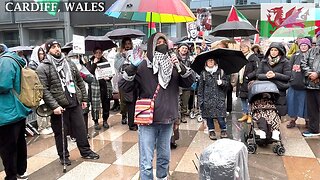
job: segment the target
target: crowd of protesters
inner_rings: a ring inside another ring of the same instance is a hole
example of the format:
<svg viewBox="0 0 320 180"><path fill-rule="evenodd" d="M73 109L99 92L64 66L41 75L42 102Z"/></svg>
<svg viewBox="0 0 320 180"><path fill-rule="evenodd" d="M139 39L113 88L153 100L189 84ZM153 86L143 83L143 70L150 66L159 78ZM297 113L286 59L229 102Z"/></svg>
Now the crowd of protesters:
<svg viewBox="0 0 320 180"><path fill-rule="evenodd" d="M254 81L272 81L277 87L281 95L275 102L279 115L283 116L287 115L291 118L286 128L294 128L298 117L306 119L307 131L303 132L303 136L313 136L320 135L319 128L320 80L319 81L320 67L319 44L313 45L310 38L298 38L292 46L289 53L282 43L272 42L263 53L263 48L257 44L252 44L249 39L242 40L238 47L235 41L227 39L215 42L210 45L203 43L194 47L189 44L182 43L175 46L174 55L170 53L170 41L163 33L155 33L148 40L142 61L130 61L128 51L133 50L133 41L129 38L123 38L119 49L108 50L106 54L102 48L96 47L88 61L81 56L70 52L63 53L59 42L53 39L49 40L43 45L34 48L30 60L18 56L18 53L10 52L4 44L0 44L0 106L2 110L0 114L0 155L4 165L7 179L24 178L27 166L27 149L25 139L26 118L32 111L21 103L12 91L20 92L20 78L21 70L17 62L27 66L36 71L43 86L43 103L54 112L48 117L37 117L38 130L43 134L54 133L58 156L62 165L71 165L70 157L67 147L67 135L71 136L76 142L81 155L84 159L99 159L99 155L92 151L89 144L88 119L92 118L95 130L99 131L101 127L99 121L102 116L102 127L107 130L110 126L108 122L111 110L116 111L120 110L122 124L127 124L130 130L139 132L140 174L141 179L153 179L152 162L155 151L157 155L157 178L166 178L170 159L170 148L174 149L180 145L175 142L179 137L179 123L188 123L187 118L195 107L199 108L199 113L207 122L209 138L213 140L217 139L214 122L216 118L220 127L220 139L229 137L226 124L226 118L232 111L232 92L236 91L237 97L241 100L242 116L237 121L251 123L252 119L248 100L249 84ZM249 62L237 73L228 75L220 68L217 60L212 58L206 60L205 66L201 74L196 74L190 67L197 55L218 48L227 48L240 50ZM135 102L139 99L152 97L157 88L158 90L152 124L148 126L139 126L134 123L135 109ZM115 70L115 75L101 79L97 78L97 71L98 63L109 62ZM316 36L318 44L320 41L320 31ZM65 124L65 133L61 132Z"/></svg>

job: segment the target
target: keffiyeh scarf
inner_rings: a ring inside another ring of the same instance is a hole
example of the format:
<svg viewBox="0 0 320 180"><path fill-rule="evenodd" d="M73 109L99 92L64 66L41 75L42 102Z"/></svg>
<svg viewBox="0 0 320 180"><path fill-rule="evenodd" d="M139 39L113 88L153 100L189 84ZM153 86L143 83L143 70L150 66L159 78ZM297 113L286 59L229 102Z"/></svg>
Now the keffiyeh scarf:
<svg viewBox="0 0 320 180"><path fill-rule="evenodd" d="M169 56L166 54L161 53L156 51L154 55L152 65L154 74L158 73L158 80L161 87L165 89L168 85L171 79L173 69L173 65L170 60Z"/></svg>

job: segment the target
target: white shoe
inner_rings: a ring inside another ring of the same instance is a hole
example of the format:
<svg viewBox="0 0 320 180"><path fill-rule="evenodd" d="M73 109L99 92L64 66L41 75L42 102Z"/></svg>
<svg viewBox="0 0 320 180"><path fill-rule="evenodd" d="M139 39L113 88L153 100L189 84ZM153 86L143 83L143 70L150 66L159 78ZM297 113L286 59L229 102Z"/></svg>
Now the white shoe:
<svg viewBox="0 0 320 180"><path fill-rule="evenodd" d="M280 132L278 130L274 130L273 132L272 130L272 139L279 141L280 141Z"/></svg>
<svg viewBox="0 0 320 180"><path fill-rule="evenodd" d="M17 179L18 180L28 180L28 174L26 171L23 175L18 175L18 173L16 177Z"/></svg>
<svg viewBox="0 0 320 180"><path fill-rule="evenodd" d="M42 129L39 133L42 135L48 135L53 133L52 128L51 130L47 129Z"/></svg>

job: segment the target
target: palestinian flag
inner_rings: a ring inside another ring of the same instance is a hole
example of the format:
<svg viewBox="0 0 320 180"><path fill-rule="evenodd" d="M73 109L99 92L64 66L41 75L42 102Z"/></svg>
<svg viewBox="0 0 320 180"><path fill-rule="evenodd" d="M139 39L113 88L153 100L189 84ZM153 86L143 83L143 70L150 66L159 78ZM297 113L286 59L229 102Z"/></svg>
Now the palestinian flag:
<svg viewBox="0 0 320 180"><path fill-rule="evenodd" d="M57 8L50 10L52 11L47 11L48 14L52 16L56 16L57 11L58 11L60 0L33 0L36 2L40 4L41 3L54 3L57 5L53 6Z"/></svg>
<svg viewBox="0 0 320 180"><path fill-rule="evenodd" d="M232 5L231 9L229 13L226 21L228 22L232 21L236 21L247 22L251 24L243 14L239 11Z"/></svg>
<svg viewBox="0 0 320 180"><path fill-rule="evenodd" d="M261 3L261 7L260 36L265 37L271 37L274 32L279 29L286 29L290 32L284 33L282 37L276 36L283 39L290 38L295 38L293 34L297 34L295 28L299 28L301 29L305 28L313 29L315 28L311 28L317 25L315 3ZM306 37L307 36L314 36L314 30L310 30L310 32L304 33ZM295 32L291 33L290 28Z"/></svg>
<svg viewBox="0 0 320 180"><path fill-rule="evenodd" d="M156 24L153 22L149 22L148 25L148 38L153 34L157 32L156 29Z"/></svg>

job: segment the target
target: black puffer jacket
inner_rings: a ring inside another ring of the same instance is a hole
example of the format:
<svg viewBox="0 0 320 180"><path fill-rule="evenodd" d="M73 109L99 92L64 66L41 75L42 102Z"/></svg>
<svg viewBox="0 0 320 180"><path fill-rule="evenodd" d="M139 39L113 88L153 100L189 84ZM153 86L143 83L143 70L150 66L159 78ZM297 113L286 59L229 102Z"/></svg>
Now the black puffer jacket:
<svg viewBox="0 0 320 180"><path fill-rule="evenodd" d="M43 86L44 86L43 97L44 102L53 110L60 106L62 107L66 107L70 105L68 101L64 91L63 91L61 83L59 79L58 74L53 65L48 59L44 59L40 65L38 67L36 71ZM79 103L83 102L87 102L87 96L86 89L84 83L76 66L73 62L69 61L67 61L69 64L74 82L75 84L77 99Z"/></svg>
<svg viewBox="0 0 320 180"><path fill-rule="evenodd" d="M248 97L248 84L251 80L255 80L256 78L256 71L258 67L258 64L260 60L258 58L255 54L251 54L248 59L249 62L246 64L243 76L243 82L244 83L240 84L239 92L240 91L239 95L241 99L242 98L247 99Z"/></svg>
<svg viewBox="0 0 320 180"><path fill-rule="evenodd" d="M286 95L286 91L289 87L289 82L291 75L291 68L289 60L285 57L286 52L284 46L280 43L271 43L271 44L266 54L264 59L261 62L258 68L257 73L257 79L260 80L265 80L270 81L276 84L278 89L279 89L280 95L280 96L276 103L277 109L278 110L280 115L283 116L287 114ZM268 57L270 53L271 48L277 48L279 51L281 57L278 63L273 66L270 66L268 62ZM275 73L275 77L270 79L267 78L266 74L268 71L272 71Z"/></svg>

